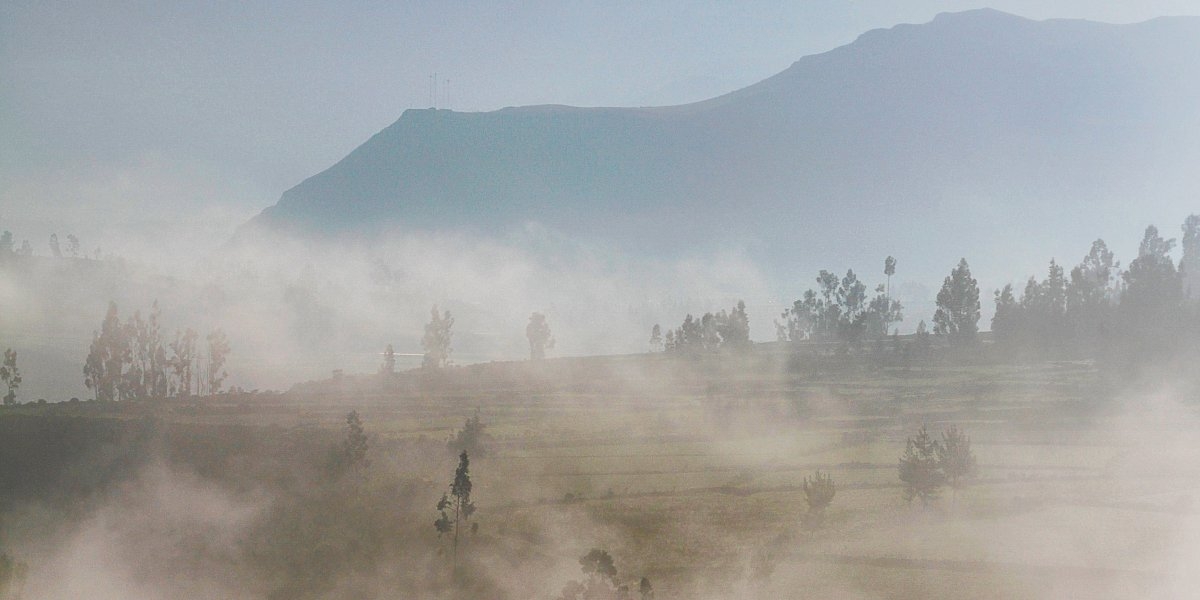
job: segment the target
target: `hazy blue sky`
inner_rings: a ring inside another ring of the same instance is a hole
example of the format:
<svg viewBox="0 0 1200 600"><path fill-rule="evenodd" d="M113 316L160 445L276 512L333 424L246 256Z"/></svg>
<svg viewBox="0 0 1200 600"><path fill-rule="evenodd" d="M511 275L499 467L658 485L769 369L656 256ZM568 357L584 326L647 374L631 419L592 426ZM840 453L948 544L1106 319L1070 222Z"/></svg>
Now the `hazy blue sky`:
<svg viewBox="0 0 1200 600"><path fill-rule="evenodd" d="M524 2L507 5L473 2L107 2L6 1L0 4L0 226L39 241L51 230L90 228L97 240L116 225L175 220L208 226L212 236L272 203L286 189L335 162L408 108L430 106L430 75L437 71L441 89L439 104L458 110L488 110L522 104L624 105L682 103L715 95L769 77L803 56L834 48L873 28L929 21L936 13L988 6L1037 19L1066 17L1130 23L1159 15L1200 14L1200 1L1127 2L1000 0L990 3L923 0L764 2Z"/></svg>

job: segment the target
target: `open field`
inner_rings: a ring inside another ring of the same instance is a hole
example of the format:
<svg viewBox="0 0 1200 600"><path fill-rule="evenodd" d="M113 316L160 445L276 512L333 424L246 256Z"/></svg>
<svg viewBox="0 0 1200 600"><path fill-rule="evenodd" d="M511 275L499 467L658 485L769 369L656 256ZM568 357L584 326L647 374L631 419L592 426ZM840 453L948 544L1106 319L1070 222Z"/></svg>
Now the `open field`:
<svg viewBox="0 0 1200 600"><path fill-rule="evenodd" d="M922 597L1175 597L1193 583L1185 562L1200 539L1200 524L1192 503L1200 489L1200 450L1193 407L1165 390L1133 396L1108 382L1089 362L831 369L787 373L763 358L743 363L739 374L710 364L650 357L642 361L582 359L455 368L435 384L360 378L302 386L285 395L234 397L97 414L108 418L147 410L180 427L250 426L252 430L304 432L336 440L348 409L359 410L372 443L373 471L417 480L416 523L433 520L433 505L455 463L444 442L477 410L486 427L485 454L471 461L479 529L463 550L517 560L516 573L541 572L542 581L508 587L507 597L552 597L566 579L578 576L574 559L593 547L608 549L624 577L649 577L659 598L796 597L897 598ZM928 508L904 502L896 465L908 438L923 424L936 433L953 424L966 429L978 460L978 477L960 491L947 490ZM803 481L817 469L831 473L839 489L821 527L805 527ZM43 413L84 413L86 404L44 407Z"/></svg>

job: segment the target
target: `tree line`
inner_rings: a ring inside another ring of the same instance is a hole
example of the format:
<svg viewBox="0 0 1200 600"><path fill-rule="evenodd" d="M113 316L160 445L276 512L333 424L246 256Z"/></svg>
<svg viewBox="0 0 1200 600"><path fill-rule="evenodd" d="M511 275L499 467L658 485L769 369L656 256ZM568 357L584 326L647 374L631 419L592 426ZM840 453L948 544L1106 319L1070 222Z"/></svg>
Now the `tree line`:
<svg viewBox="0 0 1200 600"><path fill-rule="evenodd" d="M1154 225L1146 228L1136 256L1124 270L1102 239L1097 239L1080 262L1069 271L1052 258L1045 278L1029 277L1019 298L1011 283L994 292L995 312L990 325L997 346L1006 351L1107 353L1141 361L1161 357L1196 342L1200 327L1200 215L1189 215L1182 225L1181 256L1177 263L1171 256L1177 240L1164 238ZM904 317L902 304L890 295L890 280L896 269L896 258L888 256L883 263L886 282L875 287L873 296L852 269L843 276L822 269L816 278L817 286L806 291L774 321L778 342L834 342L842 353L860 349L868 339L882 342ZM649 339L650 350L690 354L751 346L744 304L740 300L732 312L707 313L698 319L688 314L678 328L665 330L655 323ZM980 289L965 257L946 276L937 294L931 332L953 347L977 343L981 314ZM916 328L917 349L930 346L929 329L922 320Z"/></svg>
<svg viewBox="0 0 1200 600"><path fill-rule="evenodd" d="M65 245L61 242L57 233L52 233L49 237L49 247L51 256L55 258L87 258L86 254L81 254L81 241L73 234L67 234L65 238ZM11 257L30 257L35 255L33 246L28 239L24 239L19 246L15 244L15 239L11 231L5 230L0 233L0 262ZM100 248L96 247L94 256L98 260L101 254Z"/></svg>
<svg viewBox="0 0 1200 600"><path fill-rule="evenodd" d="M992 321L992 331L998 344L1011 351L1062 351L1067 350L1107 353L1152 360L1177 351L1200 329L1200 215L1189 215L1182 226L1182 256L1177 263L1171 256L1177 240L1163 237L1155 226L1146 227L1136 256L1124 270L1102 238L1093 242L1089 251L1069 272L1055 260L1051 260L1044 278L1029 277L1019 297L1011 284L995 292L995 315Z"/></svg>
<svg viewBox="0 0 1200 600"><path fill-rule="evenodd" d="M199 335L192 327L176 332L169 342L162 331L160 310L156 300L145 318L137 310L122 323L115 301L110 303L99 330L95 332L83 369L85 386L96 393L96 400L144 400L154 398L179 397L220 393L226 376L225 363L230 351L230 344L223 330L218 328L206 335L203 355L199 348Z"/></svg>

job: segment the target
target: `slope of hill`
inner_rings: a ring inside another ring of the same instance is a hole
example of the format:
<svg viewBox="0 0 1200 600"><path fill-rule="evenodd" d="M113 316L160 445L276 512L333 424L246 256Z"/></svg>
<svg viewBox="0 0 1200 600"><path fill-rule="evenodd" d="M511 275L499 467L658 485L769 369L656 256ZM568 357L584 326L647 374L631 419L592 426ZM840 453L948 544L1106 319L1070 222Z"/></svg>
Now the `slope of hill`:
<svg viewBox="0 0 1200 600"><path fill-rule="evenodd" d="M361 236L393 227L501 234L532 220L564 234L608 241L651 256L735 243L784 268L872 264L887 253L907 257L909 268L941 272L959 255L995 257L995 264L1024 269L1054 255L1075 258L1096 235L1133 240L1146 221L1175 229L1200 181L1191 166L1200 155L1200 62L1200 18L1162 18L1128 26L1069 20L1034 21L990 10L940 15L929 23L868 32L851 44L800 60L773 78L717 98L682 106L647 108L518 107L483 113L411 109L338 163L292 188L244 228ZM934 226L938 235L919 233Z"/></svg>

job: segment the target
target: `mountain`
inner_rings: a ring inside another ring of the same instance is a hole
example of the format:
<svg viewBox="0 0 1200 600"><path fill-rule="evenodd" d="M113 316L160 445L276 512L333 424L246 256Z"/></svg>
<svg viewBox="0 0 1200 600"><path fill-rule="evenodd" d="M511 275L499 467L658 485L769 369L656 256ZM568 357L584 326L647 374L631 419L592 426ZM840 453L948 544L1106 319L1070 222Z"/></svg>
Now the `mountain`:
<svg viewBox="0 0 1200 600"><path fill-rule="evenodd" d="M713 99L687 105L646 108L517 107L482 113L411 109L333 166L290 189L238 233L246 237L261 229L328 236L368 236L392 227L502 235L531 221L568 236L599 240L654 256L737 246L784 272L808 276L814 268L870 267L891 253L916 272L945 273L961 255L975 257L990 268L1032 268L1054 255L1073 264L1096 236L1134 241L1150 220L1171 233L1196 205L1200 143L1200 18L1170 17L1125 26L1075 20L1035 21L987 9L940 15L929 23L869 31L850 44L802 59L770 79Z"/></svg>

